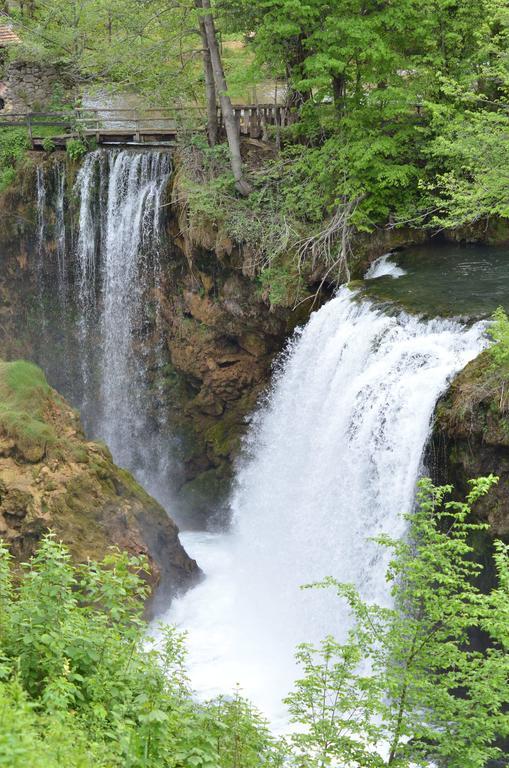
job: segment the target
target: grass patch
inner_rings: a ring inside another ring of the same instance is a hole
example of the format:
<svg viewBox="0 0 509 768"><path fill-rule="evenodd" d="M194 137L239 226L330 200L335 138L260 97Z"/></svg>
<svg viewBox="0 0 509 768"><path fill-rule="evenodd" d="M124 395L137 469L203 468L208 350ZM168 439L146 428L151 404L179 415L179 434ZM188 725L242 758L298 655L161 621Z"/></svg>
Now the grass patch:
<svg viewBox="0 0 509 768"><path fill-rule="evenodd" d="M16 169L25 157L30 145L26 128L2 128L0 131L0 193L14 182L16 175Z"/></svg>
<svg viewBox="0 0 509 768"><path fill-rule="evenodd" d="M34 364L24 361L0 362L0 430L8 437L14 440L21 453L29 460L39 460L49 446L55 445L59 439L49 417L50 408L55 405L53 393L47 382L43 372Z"/></svg>

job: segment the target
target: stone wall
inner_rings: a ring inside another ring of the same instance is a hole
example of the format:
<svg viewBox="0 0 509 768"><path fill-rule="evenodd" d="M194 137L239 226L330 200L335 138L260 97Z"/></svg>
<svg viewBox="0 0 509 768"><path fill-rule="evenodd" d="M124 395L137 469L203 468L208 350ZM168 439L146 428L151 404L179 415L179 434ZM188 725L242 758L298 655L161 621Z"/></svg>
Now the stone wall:
<svg viewBox="0 0 509 768"><path fill-rule="evenodd" d="M22 113L46 108L57 90L62 90L63 86L61 75L56 68L50 65L43 65L36 63L16 61L7 65L3 80L0 84L0 95L4 103L1 114L12 113Z"/></svg>

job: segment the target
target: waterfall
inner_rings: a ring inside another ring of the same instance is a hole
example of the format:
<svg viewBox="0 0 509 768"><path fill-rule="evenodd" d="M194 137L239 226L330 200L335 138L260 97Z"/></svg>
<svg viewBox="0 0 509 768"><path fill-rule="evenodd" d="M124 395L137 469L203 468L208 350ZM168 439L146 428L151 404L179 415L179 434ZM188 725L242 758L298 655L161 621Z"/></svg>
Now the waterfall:
<svg viewBox="0 0 509 768"><path fill-rule="evenodd" d="M80 200L80 218L76 252L76 283L78 314L78 334L83 352L81 359L82 402L81 411L89 433L104 440L110 448L116 462L134 472L139 480L165 504L170 492L167 480L169 452L160 435L161 417L151 411L150 390L156 388L158 371L163 365L158 295L161 277L160 244L160 221L162 199L170 176L170 161L168 153L157 151L132 152L99 150L87 156L76 181L76 190Z"/></svg>
<svg viewBox="0 0 509 768"><path fill-rule="evenodd" d="M38 165L36 171L36 187L37 233L37 249L40 253L44 245L45 227L46 185L45 172L43 166Z"/></svg>
<svg viewBox="0 0 509 768"><path fill-rule="evenodd" d="M46 218L45 214L47 201L47 195L45 171L43 167L38 165L36 171L36 216L37 220L36 235L35 266L35 280L38 303L42 310L40 332L45 336L47 328L47 318L44 310L45 298L45 250Z"/></svg>
<svg viewBox="0 0 509 768"><path fill-rule="evenodd" d="M200 585L175 601L165 619L187 629L192 681L203 696L229 691L237 682L275 724L286 718L280 700L290 690L297 671L292 660L297 642L317 642L329 632L342 639L348 624L348 615L336 596L324 590L301 590L299 586L330 576L357 585L366 599L387 605L389 598L385 581L386 556L369 538L385 532L396 538L405 534L401 514L411 510L435 404L451 376L477 355L484 343L482 325L467 327L454 320L437 319L426 321L404 313L387 313L343 288L337 297L313 314L307 326L297 333L280 361L271 391L252 421L232 500L234 522L230 534L188 534L183 537L187 550L198 559L207 577Z"/></svg>
<svg viewBox="0 0 509 768"><path fill-rule="evenodd" d="M66 303L68 285L66 255L66 237L65 214L65 202L66 184L65 165L60 162L56 162L53 167L55 192L55 231L56 251L58 266L58 287L64 303Z"/></svg>
<svg viewBox="0 0 509 768"><path fill-rule="evenodd" d="M145 487L165 505L170 499L170 449L164 412L158 401L161 371L167 360L164 349L159 302L161 276L161 207L170 174L170 156L164 151L98 150L87 155L78 173L73 191L78 201L79 228L73 242L66 220L66 182L64 164L54 163L53 175L39 166L37 173L37 242L36 277L41 275L43 296L39 297L42 325L49 331L41 336L37 356L52 383L79 409L88 435L106 442L118 464L131 470Z"/></svg>

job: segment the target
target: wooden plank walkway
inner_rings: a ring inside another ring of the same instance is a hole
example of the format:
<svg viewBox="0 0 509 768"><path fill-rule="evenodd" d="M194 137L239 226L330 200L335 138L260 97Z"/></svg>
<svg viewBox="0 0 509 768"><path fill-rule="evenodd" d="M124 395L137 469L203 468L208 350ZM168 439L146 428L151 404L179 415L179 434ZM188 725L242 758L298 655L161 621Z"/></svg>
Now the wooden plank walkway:
<svg viewBox="0 0 509 768"><path fill-rule="evenodd" d="M38 129L50 127L63 132L50 137L55 146L64 148L68 140L79 137L92 138L100 145L174 146L179 136L184 133L204 133L206 129L206 115L201 107L160 108L148 109L113 109L77 108L68 112L32 112L24 114L0 114L0 129L12 127L27 127L32 149L43 150L47 132ZM269 137L269 126L283 127L295 121L296 113L287 107L274 104L256 105L234 105L235 116L240 135L267 141ZM218 108L218 120L220 128L224 128L221 112Z"/></svg>

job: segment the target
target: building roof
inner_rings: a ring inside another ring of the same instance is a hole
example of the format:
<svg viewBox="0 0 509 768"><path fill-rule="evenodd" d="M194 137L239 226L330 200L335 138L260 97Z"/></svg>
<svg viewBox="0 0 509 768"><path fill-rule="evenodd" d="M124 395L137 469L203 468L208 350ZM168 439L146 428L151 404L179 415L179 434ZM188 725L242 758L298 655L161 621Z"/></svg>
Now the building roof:
<svg viewBox="0 0 509 768"><path fill-rule="evenodd" d="M21 42L20 39L12 29L10 26L0 24L0 48L12 44L16 44Z"/></svg>

